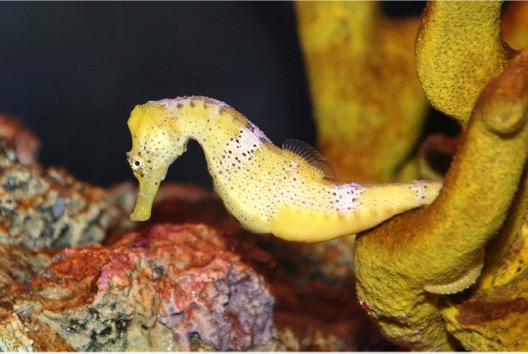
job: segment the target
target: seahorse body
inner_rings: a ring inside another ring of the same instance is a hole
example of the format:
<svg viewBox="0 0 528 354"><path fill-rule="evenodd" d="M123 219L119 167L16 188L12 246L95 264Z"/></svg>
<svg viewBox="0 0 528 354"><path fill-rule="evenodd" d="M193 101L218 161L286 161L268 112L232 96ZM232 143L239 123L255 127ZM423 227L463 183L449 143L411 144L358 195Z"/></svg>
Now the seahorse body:
<svg viewBox="0 0 528 354"><path fill-rule="evenodd" d="M185 151L189 139L195 139L203 149L215 189L229 211L246 228L255 233L271 233L278 237L289 240L310 242L327 240L364 231L402 212L431 203L436 197L441 187L439 182L420 182L368 185L335 183L326 179L324 163L317 155L315 163L301 153L291 152L298 146L282 149L276 146L254 125L241 114L221 101L203 97L186 97L149 102L135 107L128 122L133 144L131 151L127 153L127 159L139 183L138 201L130 219L137 221L147 220L150 216L153 200L170 164Z"/></svg>

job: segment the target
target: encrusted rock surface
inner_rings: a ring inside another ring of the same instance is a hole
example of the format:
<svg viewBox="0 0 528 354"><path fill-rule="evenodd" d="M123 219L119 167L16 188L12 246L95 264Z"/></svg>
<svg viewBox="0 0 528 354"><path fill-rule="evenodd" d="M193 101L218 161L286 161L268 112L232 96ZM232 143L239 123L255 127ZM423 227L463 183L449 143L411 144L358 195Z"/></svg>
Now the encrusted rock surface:
<svg viewBox="0 0 528 354"><path fill-rule="evenodd" d="M83 246L103 240L107 232L113 225L112 207L106 198L107 193L103 190L78 181L62 170L54 168L41 172L36 168L24 166L16 163L0 169L0 213L2 217L0 221L0 243L9 244L17 244L31 249L41 247Z"/></svg>
<svg viewBox="0 0 528 354"><path fill-rule="evenodd" d="M273 299L263 279L235 253L228 250L234 243L227 242L219 233L203 225L179 225L161 224L137 233L129 233L111 247L97 245L81 248L67 248L54 254L49 267L29 283L19 282L17 290L2 294L3 301L0 318L2 350L59 350L69 347L82 351L148 351L208 349L215 350L281 349L274 338L273 319ZM58 337L56 346L42 347L42 332L47 338L51 332Z"/></svg>
<svg viewBox="0 0 528 354"><path fill-rule="evenodd" d="M20 245L29 249L48 247L82 246L102 241L110 230L117 227L124 220L125 213L109 199L109 193L105 190L77 180L62 169L56 168L43 169L36 162L38 140L18 123L5 117L0 117L0 244ZM27 140L20 139L16 132Z"/></svg>

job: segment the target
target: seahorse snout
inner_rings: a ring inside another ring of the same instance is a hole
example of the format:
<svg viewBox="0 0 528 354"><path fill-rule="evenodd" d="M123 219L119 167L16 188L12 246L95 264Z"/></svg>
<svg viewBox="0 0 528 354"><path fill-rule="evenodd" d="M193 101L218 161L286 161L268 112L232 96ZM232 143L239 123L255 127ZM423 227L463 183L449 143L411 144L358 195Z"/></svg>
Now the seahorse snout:
<svg viewBox="0 0 528 354"><path fill-rule="evenodd" d="M160 184L164 177L166 172L166 169L161 168L156 170L149 170L148 174L134 171L134 176L138 179L139 185L139 192L135 208L130 217L132 221L145 221L149 219L151 215L151 211L154 199L159 188Z"/></svg>

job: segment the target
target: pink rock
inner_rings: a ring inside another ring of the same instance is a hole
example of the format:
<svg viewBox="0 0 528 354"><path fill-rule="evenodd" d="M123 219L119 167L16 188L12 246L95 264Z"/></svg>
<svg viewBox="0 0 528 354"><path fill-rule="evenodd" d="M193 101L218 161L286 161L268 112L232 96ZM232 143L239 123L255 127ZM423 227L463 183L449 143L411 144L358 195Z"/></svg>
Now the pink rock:
<svg viewBox="0 0 528 354"><path fill-rule="evenodd" d="M276 342L273 320L273 298L262 277L230 250L231 245L218 232L204 225L182 225L160 224L139 233L129 233L111 247L96 245L83 248L68 248L56 253L53 257L51 266L31 282L31 293L18 293L11 301L13 309L24 309L24 317L36 320L37 325L46 325L75 350L90 351L94 350L103 351L112 350L127 351L194 350L203 347L213 350L250 350ZM27 325L23 334L32 341L39 332ZM13 326L13 318L0 319L0 326ZM23 348L30 351L36 348Z"/></svg>

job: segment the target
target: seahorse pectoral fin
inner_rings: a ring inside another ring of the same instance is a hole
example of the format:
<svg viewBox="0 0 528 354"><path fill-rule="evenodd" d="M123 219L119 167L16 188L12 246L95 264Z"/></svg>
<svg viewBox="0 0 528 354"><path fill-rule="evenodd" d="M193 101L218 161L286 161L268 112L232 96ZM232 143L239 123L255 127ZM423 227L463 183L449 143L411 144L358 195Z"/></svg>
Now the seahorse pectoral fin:
<svg viewBox="0 0 528 354"><path fill-rule="evenodd" d="M151 211L154 199L156 195L159 188L160 184L163 179L165 175L165 171L154 171L142 177L134 173L139 182L139 190L137 199L135 207L133 212L130 216L131 221L145 221L149 219L151 215Z"/></svg>

